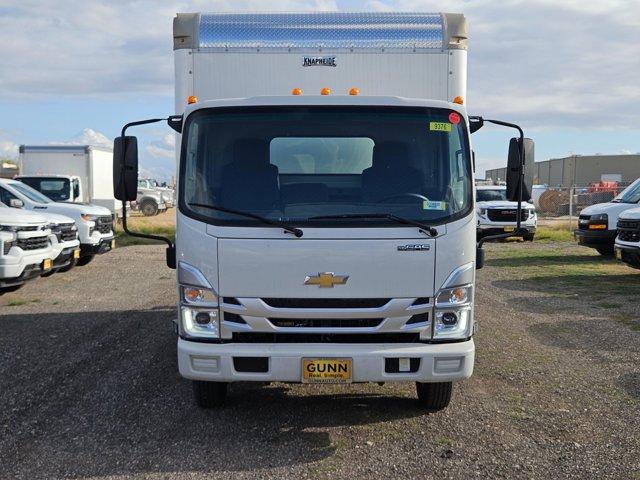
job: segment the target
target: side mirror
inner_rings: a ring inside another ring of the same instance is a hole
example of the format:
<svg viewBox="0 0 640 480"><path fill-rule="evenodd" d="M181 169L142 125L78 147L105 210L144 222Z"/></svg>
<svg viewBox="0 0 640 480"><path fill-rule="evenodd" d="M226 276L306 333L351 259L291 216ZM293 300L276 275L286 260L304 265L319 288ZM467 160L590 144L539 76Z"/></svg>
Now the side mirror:
<svg viewBox="0 0 640 480"><path fill-rule="evenodd" d="M520 153L520 143L519 138L511 138L509 146L507 172L506 178L507 188L507 198L511 201L518 201L520 194L519 186L521 162ZM524 178L522 194L522 200L527 201L531 199L532 195L532 191L534 163L534 141L529 138L524 138L524 143L523 147L524 155Z"/></svg>
<svg viewBox="0 0 640 480"><path fill-rule="evenodd" d="M123 201L134 201L137 196L138 156L137 137L133 136L126 136L124 137L117 137L114 139L113 160L113 179L114 195L116 199Z"/></svg>
<svg viewBox="0 0 640 480"><path fill-rule="evenodd" d="M10 207L15 208L22 208L24 207L24 203L22 200L15 198L11 199L10 198L9 205Z"/></svg>

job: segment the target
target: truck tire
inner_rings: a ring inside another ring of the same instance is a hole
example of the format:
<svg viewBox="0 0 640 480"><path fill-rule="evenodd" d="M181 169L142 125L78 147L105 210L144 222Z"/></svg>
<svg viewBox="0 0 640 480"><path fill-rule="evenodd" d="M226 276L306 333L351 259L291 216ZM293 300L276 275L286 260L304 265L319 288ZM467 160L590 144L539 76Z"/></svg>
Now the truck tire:
<svg viewBox="0 0 640 480"><path fill-rule="evenodd" d="M93 260L94 256L95 255L89 255L81 257L76 261L75 265L78 266L84 266L88 264Z"/></svg>
<svg viewBox="0 0 640 480"><path fill-rule="evenodd" d="M523 235L523 241L528 241L532 242L534 239L535 233L528 233Z"/></svg>
<svg viewBox="0 0 640 480"><path fill-rule="evenodd" d="M152 200L144 200L140 205L140 211L142 212L144 216L154 216L158 214L158 207L157 203Z"/></svg>
<svg viewBox="0 0 640 480"><path fill-rule="evenodd" d="M448 406L450 402L452 394L452 382L436 383L424 383L416 382L416 387L418 399L422 407L426 408L429 411L435 412L442 410Z"/></svg>
<svg viewBox="0 0 640 480"><path fill-rule="evenodd" d="M615 246L611 245L609 246L605 246L597 247L596 249L599 254L603 256L613 256L615 252L613 247Z"/></svg>
<svg viewBox="0 0 640 480"><path fill-rule="evenodd" d="M194 381L192 382L193 386L193 392L195 401L199 407L208 409L222 406L225 401L227 393L227 388L228 384L223 382Z"/></svg>

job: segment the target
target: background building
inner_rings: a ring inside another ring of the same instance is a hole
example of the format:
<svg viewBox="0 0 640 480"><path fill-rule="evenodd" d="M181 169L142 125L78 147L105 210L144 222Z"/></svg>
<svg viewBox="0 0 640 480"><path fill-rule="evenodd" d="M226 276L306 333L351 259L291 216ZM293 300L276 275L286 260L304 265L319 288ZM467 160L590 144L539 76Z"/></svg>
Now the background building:
<svg viewBox="0 0 640 480"><path fill-rule="evenodd" d="M632 155L575 155L563 158L553 159L534 163L534 183L552 186L569 187L573 185L584 186L593 182L606 181L613 181L629 183L640 177L640 154ZM506 177L506 168L487 170L485 178L495 181L504 181Z"/></svg>

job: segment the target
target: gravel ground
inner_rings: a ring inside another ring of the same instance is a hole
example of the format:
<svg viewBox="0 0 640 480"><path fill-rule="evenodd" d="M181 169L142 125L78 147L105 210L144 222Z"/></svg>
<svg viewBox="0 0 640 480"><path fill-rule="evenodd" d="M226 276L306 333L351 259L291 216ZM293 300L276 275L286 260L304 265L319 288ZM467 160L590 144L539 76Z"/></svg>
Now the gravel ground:
<svg viewBox="0 0 640 480"><path fill-rule="evenodd" d="M455 387L451 406L443 412L427 415L416 406L413 385L306 386L275 384L268 386L234 385L230 391L230 405L218 411L202 411L193 405L190 383L178 377L174 336L170 328L175 299L173 273L163 266L163 247L137 246L118 249L83 268L32 282L17 292L0 296L0 478L48 479L55 478L422 478L426 479L513 478L640 478L640 333L636 290L617 295L615 304L589 292L589 285L603 284L602 277L587 278L584 285L562 277L526 278L525 265L535 264L540 252L530 245L489 245L488 266L479 273L476 314L480 326L475 376ZM560 263L578 254L584 263L599 261L570 246L534 247L558 250L551 260ZM530 258L519 258L523 268L507 268L497 252L531 251ZM640 275L631 270L614 274L621 284L640 284Z"/></svg>

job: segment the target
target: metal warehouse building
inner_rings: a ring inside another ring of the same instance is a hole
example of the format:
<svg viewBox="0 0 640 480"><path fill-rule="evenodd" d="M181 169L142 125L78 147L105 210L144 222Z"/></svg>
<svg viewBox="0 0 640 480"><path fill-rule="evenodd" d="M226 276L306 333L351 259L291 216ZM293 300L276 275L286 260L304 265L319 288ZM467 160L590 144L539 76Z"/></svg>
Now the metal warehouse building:
<svg viewBox="0 0 640 480"><path fill-rule="evenodd" d="M575 155L563 158L553 159L535 163L534 172L534 183L554 186L569 187L573 185L585 186L593 182L598 182L602 180L615 181L629 183L640 177L640 154L632 155ZM486 170L486 178L494 181L506 179L506 168Z"/></svg>

